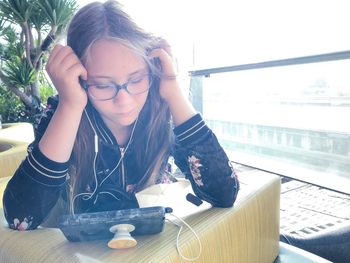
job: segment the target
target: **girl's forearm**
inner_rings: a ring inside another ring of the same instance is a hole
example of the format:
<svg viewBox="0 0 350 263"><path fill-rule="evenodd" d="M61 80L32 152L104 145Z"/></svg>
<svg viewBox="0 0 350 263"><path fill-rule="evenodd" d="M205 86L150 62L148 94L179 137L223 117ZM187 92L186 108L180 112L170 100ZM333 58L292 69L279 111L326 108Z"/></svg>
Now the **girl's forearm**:
<svg viewBox="0 0 350 263"><path fill-rule="evenodd" d="M39 143L39 147L41 151L45 156L54 161L59 162L65 162L69 160L73 147L83 111L83 109L73 109L65 105L59 103L59 104L44 134Z"/></svg>
<svg viewBox="0 0 350 263"><path fill-rule="evenodd" d="M196 112L189 100L187 98L181 91L177 84L176 86L177 92L174 92L171 97L167 101L168 104L170 109L175 126L177 126L183 123L189 119L196 114Z"/></svg>

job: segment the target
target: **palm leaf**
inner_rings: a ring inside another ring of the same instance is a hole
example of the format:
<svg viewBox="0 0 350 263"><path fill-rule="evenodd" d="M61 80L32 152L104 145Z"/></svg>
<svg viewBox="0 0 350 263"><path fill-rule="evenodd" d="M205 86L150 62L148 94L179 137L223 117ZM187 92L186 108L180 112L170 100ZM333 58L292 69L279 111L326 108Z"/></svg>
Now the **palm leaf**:
<svg viewBox="0 0 350 263"><path fill-rule="evenodd" d="M17 42L13 47L14 51L14 54L19 57L22 58L24 57L25 49L23 45L19 42Z"/></svg>
<svg viewBox="0 0 350 263"><path fill-rule="evenodd" d="M13 55L21 57L23 55L24 51L24 47L20 43L18 40L18 35L15 30L12 26L8 26L3 29L2 33L3 47L3 52L2 59L4 60L10 60Z"/></svg>
<svg viewBox="0 0 350 263"><path fill-rule="evenodd" d="M1 1L0 2L0 9L5 18L10 21L14 23L23 24L21 23L27 22L31 14L31 11L33 7L33 5L32 1L20 0L3 0Z"/></svg>
<svg viewBox="0 0 350 263"><path fill-rule="evenodd" d="M19 57L14 57L11 61L7 61L4 66L3 70L8 81L8 82L17 87L21 87L23 88L27 87L32 83L35 81L36 76L37 72L33 69L30 66L27 60L26 59L22 59Z"/></svg>
<svg viewBox="0 0 350 263"><path fill-rule="evenodd" d="M2 35L2 31L4 30L5 26L6 19L5 21L4 16L0 11L0 35Z"/></svg>
<svg viewBox="0 0 350 263"><path fill-rule="evenodd" d="M48 18L52 26L54 26L58 27L67 24L77 8L77 4L75 0L39 0L35 3L37 3L46 15Z"/></svg>
<svg viewBox="0 0 350 263"><path fill-rule="evenodd" d="M10 44L11 44L17 41L18 39L17 33L14 27L10 26L6 26L2 31L2 38Z"/></svg>
<svg viewBox="0 0 350 263"><path fill-rule="evenodd" d="M45 30L47 30L46 26L50 24L50 22L45 12L39 5L35 4L33 4L33 8L32 13L29 19L29 21L36 29L36 30L40 31L44 29Z"/></svg>

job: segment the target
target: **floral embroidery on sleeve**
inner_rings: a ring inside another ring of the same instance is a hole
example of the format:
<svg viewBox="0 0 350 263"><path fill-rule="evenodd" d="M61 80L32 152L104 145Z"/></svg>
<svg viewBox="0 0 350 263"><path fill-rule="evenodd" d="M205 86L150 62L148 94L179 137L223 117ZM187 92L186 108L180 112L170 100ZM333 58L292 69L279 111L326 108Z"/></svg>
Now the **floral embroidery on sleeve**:
<svg viewBox="0 0 350 263"><path fill-rule="evenodd" d="M21 223L18 218L16 218L13 220L13 224L10 224L10 228L13 229L21 231L23 231L27 230L31 226L33 219L33 218L29 216L27 220L26 216Z"/></svg>
<svg viewBox="0 0 350 263"><path fill-rule="evenodd" d="M194 179L196 184L199 186L203 186L202 178L200 173L200 169L199 168L203 166L200 162L200 159L198 159L194 156L193 155L188 158L188 160L189 164L191 173Z"/></svg>

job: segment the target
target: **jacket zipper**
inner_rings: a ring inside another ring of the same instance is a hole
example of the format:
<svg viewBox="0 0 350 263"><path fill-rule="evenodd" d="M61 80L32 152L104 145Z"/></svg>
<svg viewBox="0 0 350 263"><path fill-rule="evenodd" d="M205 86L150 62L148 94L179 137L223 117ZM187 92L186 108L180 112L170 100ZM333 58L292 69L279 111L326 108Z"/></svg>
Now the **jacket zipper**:
<svg viewBox="0 0 350 263"><path fill-rule="evenodd" d="M121 148L120 146L121 158L122 158L121 162L121 166L122 180L122 187L124 191L125 189L125 182L126 184L125 180L124 167L124 160L125 148Z"/></svg>

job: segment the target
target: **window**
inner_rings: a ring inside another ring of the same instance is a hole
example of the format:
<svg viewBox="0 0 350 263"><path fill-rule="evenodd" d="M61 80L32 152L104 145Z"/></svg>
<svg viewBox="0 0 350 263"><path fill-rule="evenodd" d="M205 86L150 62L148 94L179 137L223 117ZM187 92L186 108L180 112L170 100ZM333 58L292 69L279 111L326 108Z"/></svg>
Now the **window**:
<svg viewBox="0 0 350 263"><path fill-rule="evenodd" d="M334 54L274 62L238 66L221 69L228 72L210 75L210 71L221 70L215 69L193 72L192 84L194 99L194 103L202 112L209 125L215 132L224 148L228 151L234 161L276 173L336 189L344 192L348 191L343 183L350 178L350 122L346 121L346 116L350 116L350 76L346 69L350 67L350 52L343 52ZM308 61L339 58L339 56L345 59L340 60L303 64L276 67L276 64L298 63ZM258 68L263 66L268 68Z"/></svg>
<svg viewBox="0 0 350 263"><path fill-rule="evenodd" d="M238 162L340 191L350 193L348 187L350 176L350 109L350 80L348 74L350 63L350 36L347 32L350 18L346 13L346 1L278 1L274 0L258 1L219 1L214 5L198 5L198 16L194 38L193 66L191 82L191 89L195 105L203 114L223 145L229 152L232 159Z"/></svg>

